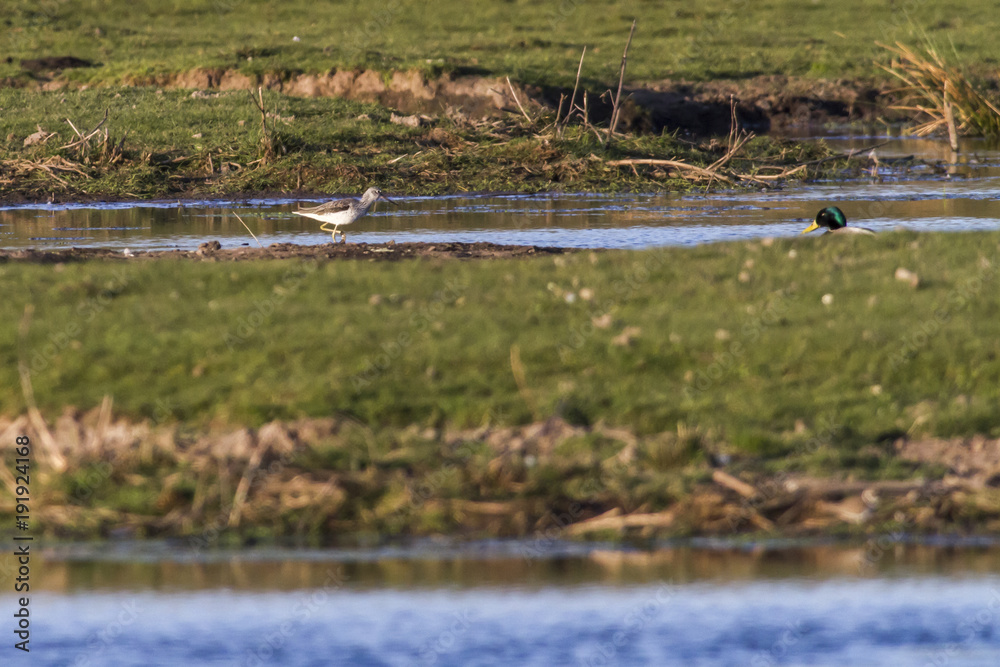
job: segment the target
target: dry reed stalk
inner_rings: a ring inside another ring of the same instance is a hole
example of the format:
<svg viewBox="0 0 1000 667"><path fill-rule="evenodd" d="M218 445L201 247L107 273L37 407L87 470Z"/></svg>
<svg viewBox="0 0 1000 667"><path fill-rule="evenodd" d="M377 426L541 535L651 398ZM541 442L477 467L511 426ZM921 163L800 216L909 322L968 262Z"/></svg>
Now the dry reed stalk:
<svg viewBox="0 0 1000 667"><path fill-rule="evenodd" d="M530 124L535 123L525 110L518 98L514 90L509 77L510 76L506 76L506 81L511 94L513 98L519 109L529 123Z"/></svg>
<svg viewBox="0 0 1000 667"><path fill-rule="evenodd" d="M259 467L266 449L259 441L248 462L244 472L237 486L227 524L231 528L239 527L242 512L249 491L252 478Z"/></svg>
<svg viewBox="0 0 1000 667"><path fill-rule="evenodd" d="M947 126L949 138L949 143L952 150L956 152L959 150L958 133L954 117L953 108L950 100L949 89L949 82L945 82L945 86L943 112Z"/></svg>
<svg viewBox="0 0 1000 667"><path fill-rule="evenodd" d="M615 508L603 514L568 525L563 528L563 534L571 536L577 536L600 531L616 531L620 532L630 528L668 528L673 525L677 517L677 513L674 509L656 513L635 513L621 516L621 509Z"/></svg>
<svg viewBox="0 0 1000 667"><path fill-rule="evenodd" d="M563 121L563 128L569 123L575 109L581 109L576 106L575 102L581 76L583 63L587 48L588 47L584 46L578 66L574 86L573 92L570 99L569 111ZM557 127L558 125L558 118L557 120Z"/></svg>
<svg viewBox="0 0 1000 667"><path fill-rule="evenodd" d="M723 166L731 160L743 147L747 143L755 136L753 133L744 133L739 130L736 109L735 99L731 95L730 99L731 115L731 122L730 133L728 139L728 149L725 155L707 168L711 171L715 171Z"/></svg>
<svg viewBox="0 0 1000 667"><path fill-rule="evenodd" d="M108 118L109 110L106 109L103 119L86 136L81 133L69 118L65 119L78 137L76 141L61 147L61 149L79 148L81 157L89 147L89 141L97 134ZM105 133L105 140L108 138Z"/></svg>
<svg viewBox="0 0 1000 667"><path fill-rule="evenodd" d="M756 174L738 174L734 177L743 180L768 181L771 181L784 179L808 168L807 164L802 164L795 167L783 170L783 171L777 174L766 175Z"/></svg>
<svg viewBox="0 0 1000 667"><path fill-rule="evenodd" d="M755 135L752 133L747 133L747 134L734 140L734 141L725 155L707 168L711 171L715 171L723 166L731 160Z"/></svg>
<svg viewBox="0 0 1000 667"><path fill-rule="evenodd" d="M881 68L901 81L905 85L899 90L907 94L904 103L891 108L925 115L931 119L918 125L913 130L918 136L925 136L945 128L956 135L952 146L957 145L957 135L961 133L985 136L1000 136L1000 109L975 88L958 69L947 64L931 44L924 45L922 52L897 41L893 46L876 41L877 45L891 52L895 56L889 65L877 64Z"/></svg>
<svg viewBox="0 0 1000 667"><path fill-rule="evenodd" d="M234 210L233 213L243 225L251 235L257 243L259 247L263 248L262 244L261 244L257 238L247 225L239 215Z"/></svg>
<svg viewBox="0 0 1000 667"><path fill-rule="evenodd" d="M527 384L524 366L521 360L519 346L515 344L510 347L510 362L513 375L520 394L532 413L534 419L538 419L539 412L530 389Z"/></svg>
<svg viewBox="0 0 1000 667"><path fill-rule="evenodd" d="M109 426L111 422L113 403L113 397L109 395L105 395L102 400L99 412L96 426L91 432L83 449L89 454L93 454L97 452L101 446L105 438Z"/></svg>
<svg viewBox="0 0 1000 667"><path fill-rule="evenodd" d="M562 112L563 106L565 99L565 95L561 93L558 106L555 120L553 124L557 131L557 135L560 125L560 119Z"/></svg>
<svg viewBox="0 0 1000 667"><path fill-rule="evenodd" d="M262 86L258 86L258 96L254 97L252 91L249 91L250 98L261 115L261 157L259 161L262 165L266 165L268 161L276 155L276 141L273 135L273 127L269 128L267 124L267 114L262 93ZM276 120L272 120L272 126L276 125Z"/></svg>
<svg viewBox="0 0 1000 667"><path fill-rule="evenodd" d="M620 73L617 91L613 104L611 120L605 142L605 148L609 147L612 136L616 129L618 122L620 110L621 94L627 63L627 55L636 27L637 19L634 19L630 31L629 36L623 54L620 69Z"/></svg>
<svg viewBox="0 0 1000 667"><path fill-rule="evenodd" d="M673 168L683 172L688 172L709 181L718 180L731 184L735 181L725 175L713 170L688 164L681 161L660 159L623 159L621 160L613 160L606 163L610 166L623 166L646 165L665 166Z"/></svg>

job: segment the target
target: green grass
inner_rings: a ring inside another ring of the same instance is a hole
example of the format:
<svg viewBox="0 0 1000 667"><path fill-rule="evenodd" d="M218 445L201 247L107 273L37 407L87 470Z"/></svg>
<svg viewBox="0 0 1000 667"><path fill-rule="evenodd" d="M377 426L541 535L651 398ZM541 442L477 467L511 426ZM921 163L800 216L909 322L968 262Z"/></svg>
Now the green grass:
<svg viewBox="0 0 1000 667"><path fill-rule="evenodd" d="M996 233L930 234L891 233L872 239L778 240L772 245L741 243L639 252L584 253L553 259L478 262L326 263L253 262L222 265L168 261L70 264L57 267L9 263L0 267L0 318L10 324L0 331L0 411L17 415L26 409L17 378L17 324L29 303L35 308L25 348L39 405L52 418L69 404L88 410L109 393L122 415L206 426L211 423L259 425L271 420L335 414L349 416L375 429L421 426L469 427L485 423L518 424L558 414L578 423L608 422L646 434L687 430L751 454L776 458L813 437L857 446L898 431L941 436L1000 433L1000 305ZM892 277L899 265L918 271L922 282L918 290ZM526 385L519 390L512 368L512 346L517 346ZM629 345L616 340L629 326L639 330ZM749 259L753 262L748 283L736 278Z"/></svg>
<svg viewBox="0 0 1000 667"><path fill-rule="evenodd" d="M606 151L591 132L570 126L562 138L543 137L517 120L474 126L441 119L429 127L411 128L391 123L388 108L335 98L300 98L266 92L264 104L282 118L271 131L278 152L273 158L262 163L260 115L245 91L220 93L216 98L192 98L189 93L148 88L101 88L84 91L48 92L0 89L0 110L4 123L0 141L0 195L39 198L48 196L139 197L279 191L353 192L377 183L388 191L403 194L436 194L459 191L534 191L560 189L577 191L686 190L691 184L652 168L608 167L603 160L635 157L677 159L706 167L724 154L726 147L718 142L691 143L672 136L638 136L617 140ZM824 145L808 145L757 137L731 166L750 173L758 163L787 165L829 154ZM113 162L99 145L82 154L76 149L63 149L77 137L66 121L67 117L84 133L97 125L108 110L109 146L124 139L122 159ZM61 182L41 170L17 173L9 161L26 160L40 162L56 156L74 161L84 173L60 172ZM57 134L42 145L23 147L23 140L40 128Z"/></svg>
<svg viewBox="0 0 1000 667"><path fill-rule="evenodd" d="M996 65L993 4L983 1L876 3L853 0L838 3L783 0L740 2L713 0L697 3L577 0L543 3L526 0L479 3L472 12L467 3L445 0L431 4L407 0L391 0L386 3L223 0L100 2L96 0L13 0L5 5L4 43L12 63L0 64L0 78L20 75L19 59L71 54L103 64L98 68L72 71L67 78L88 83L115 83L200 67L236 68L248 74L328 71L332 67L367 67L385 71L417 68L428 72L471 71L510 76L522 82L571 85L582 46L589 46L583 74L588 83L610 85L617 77L618 62L632 18L640 21L629 59L631 80L738 78L761 74L787 74L832 78L873 76L872 58L880 57L874 41L910 41L920 31L943 43L953 43L963 60L977 63L985 71Z"/></svg>

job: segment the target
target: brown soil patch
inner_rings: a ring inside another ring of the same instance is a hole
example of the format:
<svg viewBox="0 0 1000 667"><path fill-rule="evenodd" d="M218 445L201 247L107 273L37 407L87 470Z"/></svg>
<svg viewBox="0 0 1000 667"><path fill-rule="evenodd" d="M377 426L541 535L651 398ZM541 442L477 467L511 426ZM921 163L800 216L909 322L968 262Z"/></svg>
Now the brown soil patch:
<svg viewBox="0 0 1000 667"><path fill-rule="evenodd" d="M19 249L13 250L0 250L0 263L13 261L45 264L93 260L139 261L154 259L179 259L201 261L229 261L275 259L324 260L366 260L393 261L416 258L431 259L490 259L519 258L543 255L557 255L580 251L572 248L502 245L484 242L474 243L449 242L433 243L418 242L373 244L363 243L332 243L312 246L287 243L275 243L265 248L255 247L223 248L218 240L201 244L198 250L138 251L126 255L123 251L104 248L76 248L53 250Z"/></svg>
<svg viewBox="0 0 1000 667"><path fill-rule="evenodd" d="M619 126L624 131L653 132L680 130L695 134L726 134L730 128L730 99L737 101L739 118L744 127L758 132L811 123L842 123L859 120L894 117L886 87L862 81L834 81L781 76L761 76L743 80L700 82L665 80L634 85L624 90L626 97ZM126 85L203 90L252 90L260 86L294 96L310 97L333 96L380 104L404 112L436 115L455 114L476 119L520 112L504 77L444 74L433 79L418 71L396 71L387 77L375 70L334 69L324 73L271 73L255 76L224 68L197 68L181 73L125 78ZM562 95L568 100L573 88L527 86L513 83L519 101L529 107L556 109ZM590 122L607 122L612 109L607 100L601 98L602 90L588 90ZM62 79L56 71L33 82L7 80L0 85L34 85L48 91L75 85Z"/></svg>
<svg viewBox="0 0 1000 667"><path fill-rule="evenodd" d="M699 134L715 134L727 132L730 126L730 100L736 100L738 118L746 128L757 131L767 131L795 126L868 120L891 114L884 90L864 82L816 80L779 76L766 76L740 81L715 81L695 84L670 81L656 82L632 92L634 103L648 115L648 121L643 121L641 114L637 122L648 122L651 131L679 128Z"/></svg>
<svg viewBox="0 0 1000 667"><path fill-rule="evenodd" d="M980 435L969 438L920 440L916 441L900 440L895 443L895 451L903 459L928 463L935 463L947 465L952 476L976 487L1000 487L1000 439L990 440Z"/></svg>
<svg viewBox="0 0 1000 667"><path fill-rule="evenodd" d="M98 66L91 61L71 56L51 56L34 59L22 59L19 64L24 70L35 73L41 73L47 71L54 71L72 68L85 68Z"/></svg>

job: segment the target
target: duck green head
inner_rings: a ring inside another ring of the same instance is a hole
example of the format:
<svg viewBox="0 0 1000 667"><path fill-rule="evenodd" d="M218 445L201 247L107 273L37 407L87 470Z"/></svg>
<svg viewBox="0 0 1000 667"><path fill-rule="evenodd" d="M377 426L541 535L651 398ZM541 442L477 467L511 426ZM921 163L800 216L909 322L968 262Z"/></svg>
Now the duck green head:
<svg viewBox="0 0 1000 667"><path fill-rule="evenodd" d="M846 227L847 223L845 214L837 207L828 207L819 211L813 223L807 228L800 233L804 234L813 231L821 227L826 227L832 231Z"/></svg>

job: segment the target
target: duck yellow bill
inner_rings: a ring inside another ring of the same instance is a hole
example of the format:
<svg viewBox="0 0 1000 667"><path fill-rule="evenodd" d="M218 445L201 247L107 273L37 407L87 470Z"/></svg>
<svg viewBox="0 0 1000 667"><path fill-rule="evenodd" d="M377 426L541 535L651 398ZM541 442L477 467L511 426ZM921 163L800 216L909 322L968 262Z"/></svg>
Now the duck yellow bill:
<svg viewBox="0 0 1000 667"><path fill-rule="evenodd" d="M819 228L821 226L816 223L818 222L813 221L813 223L807 228L801 232L800 233L800 234L804 234L812 231Z"/></svg>

